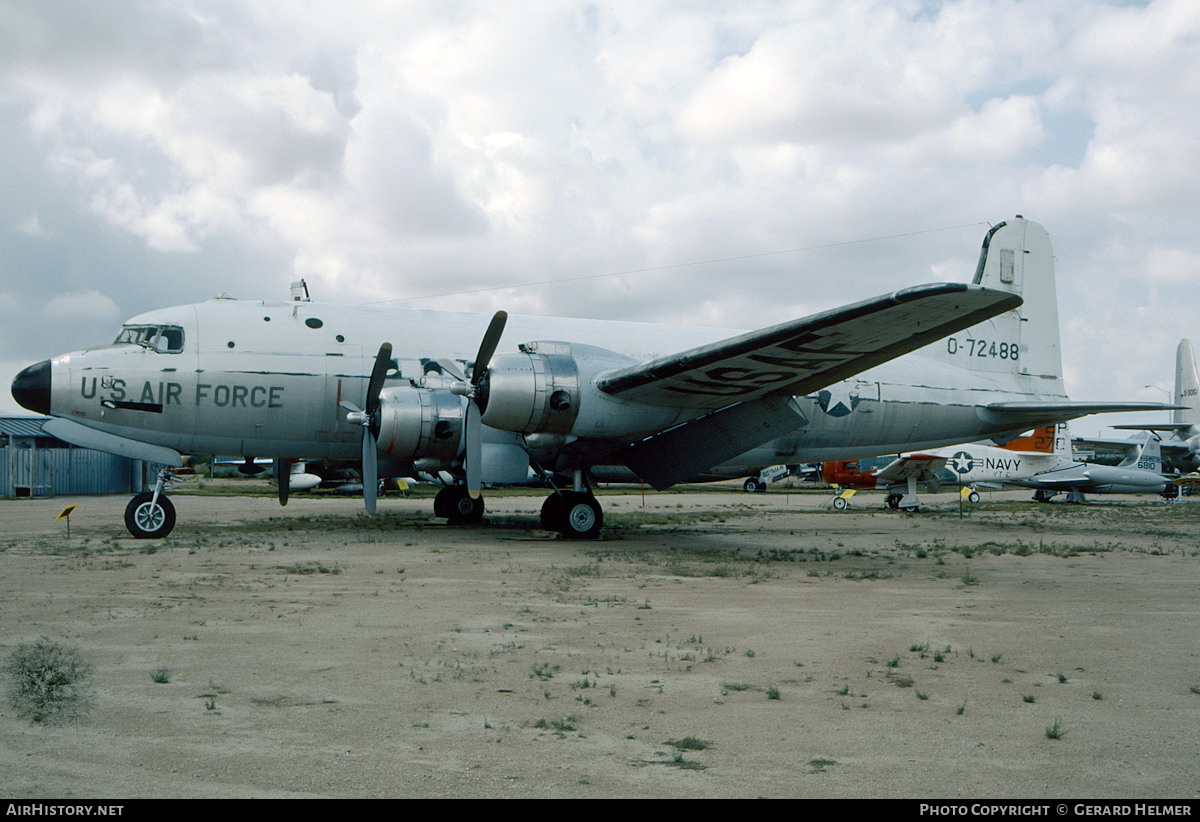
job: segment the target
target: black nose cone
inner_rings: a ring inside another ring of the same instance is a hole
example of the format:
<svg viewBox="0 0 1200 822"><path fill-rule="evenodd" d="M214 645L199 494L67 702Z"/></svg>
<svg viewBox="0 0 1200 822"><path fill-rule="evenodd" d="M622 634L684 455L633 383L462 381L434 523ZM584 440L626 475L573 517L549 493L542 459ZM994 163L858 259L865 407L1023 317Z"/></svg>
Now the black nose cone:
<svg viewBox="0 0 1200 822"><path fill-rule="evenodd" d="M50 411L51 373L51 364L49 359L23 369L13 381L11 391L13 398L23 407L34 412L48 415Z"/></svg>

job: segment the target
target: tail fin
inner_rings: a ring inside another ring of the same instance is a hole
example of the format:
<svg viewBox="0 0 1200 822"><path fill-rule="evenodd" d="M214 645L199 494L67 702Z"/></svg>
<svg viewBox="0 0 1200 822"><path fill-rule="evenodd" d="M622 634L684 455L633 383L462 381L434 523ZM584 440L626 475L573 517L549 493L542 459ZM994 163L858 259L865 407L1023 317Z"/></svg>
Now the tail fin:
<svg viewBox="0 0 1200 822"><path fill-rule="evenodd" d="M1129 466L1153 471L1160 474L1164 472L1159 436L1153 432L1147 432L1145 442L1134 459L1128 461Z"/></svg>
<svg viewBox="0 0 1200 822"><path fill-rule="evenodd" d="M1072 438L1068 422L1060 422L1055 427L1054 445L1053 452L1057 455L1070 459L1074 459L1074 453L1072 443Z"/></svg>
<svg viewBox="0 0 1200 822"><path fill-rule="evenodd" d="M1196 361L1190 340L1182 339L1177 347L1174 405L1187 406L1187 410L1181 409L1174 411L1174 422L1180 429L1200 424L1200 375L1198 375Z"/></svg>
<svg viewBox="0 0 1200 822"><path fill-rule="evenodd" d="M1041 224L1019 217L992 228L985 238L974 278L976 284L1021 295L1024 301L1023 306L972 327L930 347L929 351L960 367L991 376L995 388L1042 397L1066 397L1062 379L1062 366L1053 252L1049 236Z"/></svg>
<svg viewBox="0 0 1200 822"><path fill-rule="evenodd" d="M1017 452L1055 453L1055 426L1051 425L1036 429L1028 435L1017 438L999 447L1007 450Z"/></svg>

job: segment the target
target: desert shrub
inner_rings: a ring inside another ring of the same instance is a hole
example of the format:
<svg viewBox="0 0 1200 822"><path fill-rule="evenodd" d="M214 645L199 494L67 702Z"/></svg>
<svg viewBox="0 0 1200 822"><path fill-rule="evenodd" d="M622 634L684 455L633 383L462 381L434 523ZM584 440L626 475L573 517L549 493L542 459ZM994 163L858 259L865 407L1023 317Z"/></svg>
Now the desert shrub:
<svg viewBox="0 0 1200 822"><path fill-rule="evenodd" d="M5 660L2 670L9 703L19 718L35 723L58 725L85 720L94 704L94 692L92 684L93 668L83 657L78 648L68 647L44 637L34 641L22 642Z"/></svg>

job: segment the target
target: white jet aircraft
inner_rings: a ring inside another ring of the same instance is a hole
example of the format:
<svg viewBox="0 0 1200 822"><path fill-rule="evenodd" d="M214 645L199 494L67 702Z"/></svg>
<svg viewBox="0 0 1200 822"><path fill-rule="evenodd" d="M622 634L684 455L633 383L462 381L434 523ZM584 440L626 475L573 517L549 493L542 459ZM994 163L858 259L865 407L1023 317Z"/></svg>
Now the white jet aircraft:
<svg viewBox="0 0 1200 822"><path fill-rule="evenodd" d="M483 514L482 483L526 483L531 467L553 489L542 509L542 524L571 538L595 537L603 514L591 490L590 467L621 464L658 489L695 477L771 439L804 457L766 462L801 463L1018 435L1032 427L1095 412L1162 409L1162 404L1071 403L1063 391L1051 244L1043 227L1019 217L987 232L973 284L926 284L750 333L597 321L476 315L416 309L220 299L147 313L128 320L113 344L77 351L29 366L13 380L12 395L26 409L54 416L44 430L69 442L167 466L179 465L181 453L361 461L366 508L374 511L378 477L449 473L458 479L435 499L435 512L455 522L477 521ZM126 510L126 525L136 537L162 537L175 525L174 507L162 492L170 467L161 470L154 490L134 496Z"/></svg>
<svg viewBox="0 0 1200 822"><path fill-rule="evenodd" d="M1048 502L1057 494L1067 492L1069 502L1084 502L1084 493L1154 493L1175 495L1171 478L1164 475L1158 436L1150 433L1133 454L1116 466L1084 462L1074 457L1068 424L1062 423L1037 429L1032 435L999 447L975 444L945 449L934 449L931 454L945 459L947 468L954 472L959 482L972 487L971 502L979 500L974 488L1012 486L1035 489L1035 501Z"/></svg>

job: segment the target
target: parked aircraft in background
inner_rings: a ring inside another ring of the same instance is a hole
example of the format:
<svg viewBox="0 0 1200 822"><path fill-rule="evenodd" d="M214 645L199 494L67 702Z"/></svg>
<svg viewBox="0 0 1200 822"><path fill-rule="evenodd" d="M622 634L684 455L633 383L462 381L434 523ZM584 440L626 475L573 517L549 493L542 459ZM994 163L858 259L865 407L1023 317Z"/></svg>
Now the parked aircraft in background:
<svg viewBox="0 0 1200 822"><path fill-rule="evenodd" d="M986 438L1007 439L1033 427L1097 412L1162 409L1156 403L1071 403L1063 389L1052 249L1043 227L1019 217L988 231L972 284L926 284L750 333L597 321L475 315L418 309L220 300L140 314L126 323L114 343L63 355L25 368L13 381L12 395L24 408L57 417L44 430L69 442L167 466L179 465L181 452L293 459L355 460L361 467L366 507L374 511L378 477L447 472L457 480L435 499L435 512L458 523L482 518L481 484L525 483L531 469L552 489L542 509L542 524L572 538L593 537L600 531L603 513L591 490L590 467L621 464L659 490L710 471L767 441L778 456L755 464L794 464L923 448ZM170 468L162 470L155 488L130 501L125 522L135 537L162 537L174 526L174 508L162 492Z"/></svg>
<svg viewBox="0 0 1200 822"><path fill-rule="evenodd" d="M835 461L820 463L820 479L833 486L836 493L831 505L838 510L845 510L854 491L865 489L879 489L889 491L884 501L889 508L916 512L919 508L918 491L934 493L941 487L937 471L946 465L946 457L917 453L898 456L879 467L872 467L867 460Z"/></svg>
<svg viewBox="0 0 1200 822"><path fill-rule="evenodd" d="M1165 454L1182 466L1185 471L1200 468L1200 378L1193 349L1189 339L1180 340L1177 348L1174 399L1175 408L1172 423L1121 424L1113 428L1129 430L1146 430L1168 433L1169 437L1163 440L1161 446ZM1112 441L1101 441L1110 445Z"/></svg>
<svg viewBox="0 0 1200 822"><path fill-rule="evenodd" d="M1146 436L1137 450L1116 467L1080 461L1074 457L1068 423L1036 429L1029 437L998 447L974 444L954 449L938 449L934 453L948 458L947 467L954 472L958 481L972 488L1014 486L1035 489L1034 500L1047 502L1056 495L1065 492L1071 502L1084 502L1084 493L1174 493L1170 477L1164 476L1158 436L1151 434Z"/></svg>

